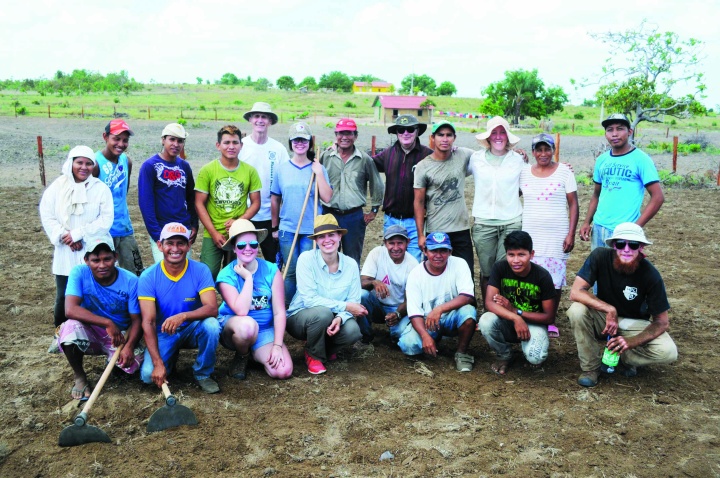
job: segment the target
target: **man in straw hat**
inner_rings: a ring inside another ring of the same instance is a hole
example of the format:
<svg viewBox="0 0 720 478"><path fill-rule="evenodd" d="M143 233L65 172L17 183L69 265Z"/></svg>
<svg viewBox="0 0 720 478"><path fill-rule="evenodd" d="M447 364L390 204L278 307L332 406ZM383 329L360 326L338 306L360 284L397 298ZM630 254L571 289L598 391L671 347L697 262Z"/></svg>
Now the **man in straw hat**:
<svg viewBox="0 0 720 478"><path fill-rule="evenodd" d="M474 357L466 352L476 329L476 309L474 305L474 286L471 273L465 261L460 258L451 256L452 246L449 236L442 232L433 232L426 237L426 252L428 259L424 261L412 271L406 285L407 310L412 326L403 330L398 343L402 352L410 356L418 355L422 353L434 357L438 354L437 342L444 336L458 336L458 345L455 357L456 369L461 372L469 372L473 369Z"/></svg>
<svg viewBox="0 0 720 478"><path fill-rule="evenodd" d="M204 226L204 232L200 260L209 267L214 278L216 278L221 268L232 260L231 255L224 253L223 248L228 238L228 231L236 219L251 219L260 208L260 192L262 185L256 169L248 164L239 161L238 156L242 148L239 129L233 125L225 125L218 131L216 147L220 153L220 158L208 163L201 168L196 183L196 208L200 220ZM274 261L274 257L269 260Z"/></svg>
<svg viewBox="0 0 720 478"><path fill-rule="evenodd" d="M152 253L156 263L163 261L163 253L157 246L164 225L173 222L181 223L190 230L189 243L194 243L197 234L199 223L195 207L195 184L192 170L188 162L182 159L180 155L188 135L183 126L173 122L164 128L161 135L162 151L148 159L141 166L138 181L138 202L150 239Z"/></svg>
<svg viewBox="0 0 720 478"><path fill-rule="evenodd" d="M420 123L414 115L399 115L394 124L388 127L388 133L397 135L397 140L394 144L377 155L373 157L378 171L385 173L385 190L383 202L384 220L384 233L391 225L401 225L407 230L409 238L408 252L415 257L418 261L422 261L422 252L418 246L418 233L415 221L413 204L414 196L414 167L423 159L434 151L430 148L421 144L418 138L427 130L427 124Z"/></svg>
<svg viewBox="0 0 720 478"><path fill-rule="evenodd" d="M211 376L214 370L221 328L216 318L218 309L213 279L208 267L203 263L188 259L191 231L181 223L167 223L161 231L157 247L163 254L163 259L144 271L139 280L138 295L142 317L142 326L147 347L141 369L141 380L146 383L154 383L160 388L167 380L167 376L174 367L180 348L198 348L198 355L193 368L193 374L196 382L205 393L219 393L219 386Z"/></svg>
<svg viewBox="0 0 720 478"><path fill-rule="evenodd" d="M665 200L655 165L648 155L633 145L630 139L632 133L631 124L624 114L616 113L611 115L601 123L605 131L605 137L612 148L597 158L593 172L594 190L590 201L586 218L580 229L580 240L591 241L591 249L602 246L618 224L625 222L634 222L642 227L656 215ZM645 209L640 211L646 189L650 197Z"/></svg>
<svg viewBox="0 0 720 478"><path fill-rule="evenodd" d="M333 214L341 227L348 229L348 233L342 237L342 252L351 257L360 264L367 224L374 220L382 202L384 184L371 157L354 145L358 135L356 122L349 118L341 118L335 126L336 149L327 149L320 157L320 161L326 168L333 191L332 199L327 203L323 201L324 212ZM365 214L363 210L369 188L371 196L371 211Z"/></svg>
<svg viewBox="0 0 720 478"><path fill-rule="evenodd" d="M116 267L117 255L112 237L106 234L86 238L85 264L75 266L70 273L66 293L66 315L69 319L61 325L58 340L59 347L65 355L74 373L74 384L71 391L72 399L87 400L92 392L83 365L83 356L88 355L105 355L110 359L120 345L126 344L117 361L117 366L130 375L138 369L143 358L142 349L135 355L135 348L141 336L141 319L137 296L138 278L133 272Z"/></svg>
<svg viewBox="0 0 720 478"><path fill-rule="evenodd" d="M637 367L655 364L666 364L674 362L678 357L677 347L667 332L669 325L669 305L663 281L658 271L644 256L644 248L652 243L646 239L643 229L635 223L627 222L618 225L606 242L607 247L596 248L590 255L578 273L572 287L570 298L573 303L567 312L577 344L582 373L578 379L578 384L585 387L593 387L597 385L601 369L601 358L605 344L609 351L620 354L621 374L630 377L637 375ZM597 283L597 296L590 293L589 288ZM598 340L603 341L603 346L598 345Z"/></svg>
<svg viewBox="0 0 720 478"><path fill-rule="evenodd" d="M264 102L256 102L251 109L242 116L250 123L252 130L251 134L242 139L243 145L239 160L254 167L257 171L262 184L260 195L260 209L251 219L256 228L263 229L273 232L278 230L278 223L273 226L271 218L271 199L270 188L277 169L280 163L289 160L287 149L282 143L268 136L269 126L274 125L278 122L278 116L272 112L271 106ZM260 245L264 259L272 262L276 260L278 248L277 240L269 235Z"/></svg>
<svg viewBox="0 0 720 478"><path fill-rule="evenodd" d="M336 359L336 353L340 348L352 345L361 340L361 331L354 317L367 315L367 310L361 303L361 282L357 263L351 258L339 252L341 237L348 232L339 226L334 216L328 214L318 216L314 222L314 233L309 237L317 243L317 249L302 252L297 262L297 291L293 298L287 313L287 332L296 339L306 341L305 350L305 359L309 373L316 375L326 373L324 362Z"/></svg>

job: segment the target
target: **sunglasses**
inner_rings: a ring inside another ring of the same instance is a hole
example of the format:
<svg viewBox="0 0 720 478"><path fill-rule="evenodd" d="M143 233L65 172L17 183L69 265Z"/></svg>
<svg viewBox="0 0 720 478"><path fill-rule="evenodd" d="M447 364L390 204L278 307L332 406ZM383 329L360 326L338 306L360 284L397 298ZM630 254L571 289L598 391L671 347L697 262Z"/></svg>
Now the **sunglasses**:
<svg viewBox="0 0 720 478"><path fill-rule="evenodd" d="M309 140L308 140L304 138L294 138L290 141L293 143L300 144L304 144L309 143Z"/></svg>
<svg viewBox="0 0 720 478"><path fill-rule="evenodd" d="M638 250L641 244L640 243L636 241L616 240L615 242L614 240L614 245L615 249L620 250L624 250L627 244L631 250Z"/></svg>
<svg viewBox="0 0 720 478"><path fill-rule="evenodd" d="M237 242L235 247L239 250L243 250L249 245L251 249L258 249L259 245L259 241L252 241L248 242Z"/></svg>
<svg viewBox="0 0 720 478"><path fill-rule="evenodd" d="M397 127L396 130L397 134L399 134L412 133L416 131L416 128L414 127Z"/></svg>

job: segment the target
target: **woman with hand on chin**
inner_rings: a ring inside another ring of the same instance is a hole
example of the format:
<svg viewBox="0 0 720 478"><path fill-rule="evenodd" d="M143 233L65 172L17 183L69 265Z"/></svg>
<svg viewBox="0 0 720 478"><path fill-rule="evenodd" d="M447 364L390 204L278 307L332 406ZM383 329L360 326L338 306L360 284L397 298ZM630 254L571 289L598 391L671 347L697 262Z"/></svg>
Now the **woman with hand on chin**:
<svg viewBox="0 0 720 478"><path fill-rule="evenodd" d="M321 374L327 372L323 362L334 359L335 354L340 348L354 344L361 338L360 329L354 317L367 315L367 309L361 305L361 285L358 265L354 260L338 251L342 236L348 230L340 228L334 216L329 214L317 216L314 223L314 233L308 237L316 242L318 249L301 253L297 263L297 291L288 310L288 334L299 340L306 340L305 358L310 374Z"/></svg>
<svg viewBox="0 0 720 478"><path fill-rule="evenodd" d="M236 259L222 269L217 278L217 287L223 299L218 316L222 329L220 342L225 348L237 351L228 371L228 375L239 380L245 380L250 351L254 360L263 365L267 374L272 378L285 379L292 375L293 365L289 352L284 343L286 320L284 289L282 277L275 264L262 259L257 259L259 243L263 241L267 235L267 230L255 228L249 220L239 218L232 225L229 231L229 238L223 249L227 251L235 251Z"/></svg>

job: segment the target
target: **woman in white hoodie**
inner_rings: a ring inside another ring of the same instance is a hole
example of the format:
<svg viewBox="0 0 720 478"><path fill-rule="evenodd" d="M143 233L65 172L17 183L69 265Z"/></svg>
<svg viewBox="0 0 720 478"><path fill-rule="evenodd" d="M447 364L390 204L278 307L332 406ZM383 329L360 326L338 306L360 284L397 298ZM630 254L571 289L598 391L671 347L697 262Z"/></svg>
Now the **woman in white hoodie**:
<svg viewBox="0 0 720 478"><path fill-rule="evenodd" d="M54 248L52 271L55 276L56 288L56 298L54 310L54 323L57 328L65 319L65 291L70 270L76 265L84 263L85 247L84 238L90 235L107 234L113 222L114 214L112 194L108 187L101 181L92 175L95 162L95 153L88 146L76 146L70 151L66 160L62 167L62 173L44 192L39 207L40 218L44 229Z"/></svg>

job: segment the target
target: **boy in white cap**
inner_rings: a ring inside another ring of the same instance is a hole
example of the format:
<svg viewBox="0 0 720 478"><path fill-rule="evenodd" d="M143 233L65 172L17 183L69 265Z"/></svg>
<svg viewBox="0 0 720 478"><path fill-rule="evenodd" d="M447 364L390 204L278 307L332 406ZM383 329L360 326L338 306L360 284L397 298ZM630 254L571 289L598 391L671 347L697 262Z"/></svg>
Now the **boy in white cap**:
<svg viewBox="0 0 720 478"><path fill-rule="evenodd" d="M577 381L581 386L590 387L597 385L601 369L601 358L605 345L610 351L620 353L621 374L629 377L636 376L638 366L673 363L677 358L677 347L667 332L669 325L669 305L663 281L658 271L645 257L643 253L645 246L652 244L646 237L642 228L634 223L626 222L618 225L611 236L606 241L607 247L596 248L590 255L576 276L569 298L573 303L567 312L577 344L582 373ZM597 296L590 293L589 288L597 282Z"/></svg>
<svg viewBox="0 0 720 478"><path fill-rule="evenodd" d="M112 192L114 208L114 220L110 231L120 267L129 270L139 276L144 269L138 245L135 239L127 203L127 195L130 185L130 178L132 170L132 162L125 152L128 148L130 136L134 135L128 124L122 119L114 119L107 124L102 136L107 146L95 153L96 162L93 171L93 175L105 183Z"/></svg>
<svg viewBox="0 0 720 478"><path fill-rule="evenodd" d="M261 206L259 211L251 219L256 229L266 229L272 233L278 230L278 223L273 226L271 218L271 200L270 187L276 171L281 162L289 160L288 151L282 143L268 136L269 126L274 125L278 122L278 116L274 113L268 103L256 102L250 111L246 112L243 117L249 122L252 128L251 134L242 139L243 145L239 160L249 164L257 170L262 184L260 195ZM270 233L260 245L264 259L271 262L275 262L278 249L278 243Z"/></svg>
<svg viewBox="0 0 720 478"><path fill-rule="evenodd" d="M174 122L165 127L161 135L163 148L161 152L146 160L141 167L138 182L139 206L147 229L150 236L151 248L156 263L163 259L163 254L157 246L163 226L171 222L183 223L191 232L189 238L190 244L194 243L199 223L195 207L195 184L192 170L188 162L182 159L180 155L188 135L183 126Z"/></svg>

